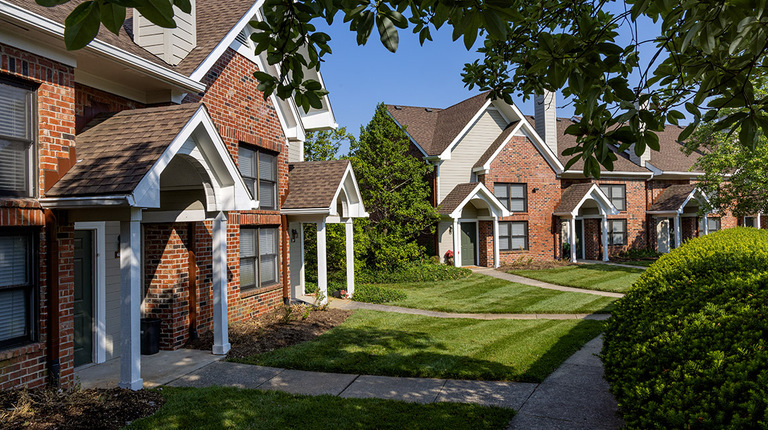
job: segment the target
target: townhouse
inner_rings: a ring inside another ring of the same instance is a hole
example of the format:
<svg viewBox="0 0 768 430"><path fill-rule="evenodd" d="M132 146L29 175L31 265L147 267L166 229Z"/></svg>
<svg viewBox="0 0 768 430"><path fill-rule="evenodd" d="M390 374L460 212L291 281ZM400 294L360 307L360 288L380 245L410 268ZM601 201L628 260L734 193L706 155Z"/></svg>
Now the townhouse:
<svg viewBox="0 0 768 430"><path fill-rule="evenodd" d="M337 127L328 98L320 110L300 111L292 100L263 99L252 72L277 70L253 52L250 21L260 19L260 0L194 1L191 15L177 11L177 29L160 28L131 10L118 36L105 29L83 50L68 53L63 44L64 21L79 1L47 9L27 0L0 0L0 389L47 384L69 387L75 382L75 368L120 359L120 387L142 388L140 342L142 317L160 320L160 349L176 349L205 331L214 331L213 354L225 354L228 350L227 323L247 319L303 294L303 223L317 224L320 287L325 287L325 224L347 223L347 249L352 249L351 219L366 215L349 162L303 162L303 143L306 131Z"/></svg>
<svg viewBox="0 0 768 430"><path fill-rule="evenodd" d="M413 154L436 166L431 179L434 205L442 216L433 243L438 255L443 256L450 250L455 252L455 265L497 266L532 259L609 260L612 255L634 248L667 252L692 237L737 225L737 219L729 214L699 213L699 207L706 197L695 185L702 172L693 169L699 154L685 155L677 138L683 128L669 125L660 134L660 152L648 151L638 158L631 150L618 154L613 171L602 171L600 179L588 178L583 173L583 160L565 170L569 158L562 155L563 150L576 145L576 138L563 132L573 121L556 117L556 101L552 92L537 98L535 116L524 115L514 104L488 99L485 92L444 109L439 108L387 105L388 113L410 135ZM741 220L742 224L758 227L768 225L757 216Z"/></svg>

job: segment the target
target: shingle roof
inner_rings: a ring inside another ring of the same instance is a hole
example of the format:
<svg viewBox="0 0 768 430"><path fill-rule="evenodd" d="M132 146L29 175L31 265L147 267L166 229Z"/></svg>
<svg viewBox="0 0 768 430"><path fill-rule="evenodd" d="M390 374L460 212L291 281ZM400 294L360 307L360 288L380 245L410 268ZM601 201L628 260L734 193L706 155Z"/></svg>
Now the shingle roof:
<svg viewBox="0 0 768 430"><path fill-rule="evenodd" d="M445 109L435 108L394 105L386 105L388 111L399 124L403 125L411 136L429 156L435 156L442 153L458 135L486 102L488 91L465 100Z"/></svg>
<svg viewBox="0 0 768 430"><path fill-rule="evenodd" d="M438 213L445 215L449 215L458 208L461 203L474 191L479 184L479 182L459 184L443 199L438 209Z"/></svg>
<svg viewBox="0 0 768 430"><path fill-rule="evenodd" d="M664 190L650 208L649 211L654 212L658 212L675 211L679 209L685 201L696 188L696 184L683 184L679 185L671 185Z"/></svg>
<svg viewBox="0 0 768 430"><path fill-rule="evenodd" d="M563 190L560 203L559 203L554 212L556 214L571 213L575 210L577 206L582 200L586 194L590 191L594 184L590 183L579 183L577 184L573 184Z"/></svg>
<svg viewBox="0 0 768 430"><path fill-rule="evenodd" d="M481 168L486 162L490 160L494 153L504 144L507 139L519 122L520 121L516 121L509 124L496 139L486 150L480 158L475 164L472 168Z"/></svg>
<svg viewBox="0 0 768 430"><path fill-rule="evenodd" d="M127 9L127 18L119 35L114 34L102 26L98 34L97 39L124 50L134 55L188 76L194 71L211 52L214 48L254 4L254 0L197 0L196 4L197 24L197 45L179 65L172 66L134 43L132 37L133 24L132 15L132 9ZM67 3L53 7L43 7L30 0L4 0L10 3L63 25L69 13L84 0L72 0Z"/></svg>
<svg viewBox="0 0 768 430"><path fill-rule="evenodd" d="M63 197L105 195L121 195L130 194L149 171L173 140L202 105L192 103L186 104L124 111L114 114L103 114L96 117L76 138L76 153L78 161L52 188L45 193L47 197Z"/></svg>
<svg viewBox="0 0 768 430"><path fill-rule="evenodd" d="M289 193L281 209L296 209L329 208L331 205L336 192L340 186L349 163L349 160L335 160L331 161L323 161L301 162L295 163L290 166L289 181Z"/></svg>

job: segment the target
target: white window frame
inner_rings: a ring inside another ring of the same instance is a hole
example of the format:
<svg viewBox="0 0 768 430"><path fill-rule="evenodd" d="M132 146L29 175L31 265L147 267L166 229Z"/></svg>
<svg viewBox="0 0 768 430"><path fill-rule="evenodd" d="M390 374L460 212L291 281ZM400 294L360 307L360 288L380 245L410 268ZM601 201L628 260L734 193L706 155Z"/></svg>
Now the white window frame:
<svg viewBox="0 0 768 430"><path fill-rule="evenodd" d="M9 79L4 77L0 77L0 85L14 87L26 91L27 117L29 122L26 126L28 134L26 138L20 138L16 136L3 135L0 131L0 141L12 142L26 144L25 178L26 182L24 191L0 190L0 197L36 197L37 173L36 165L37 141L36 90L32 84L13 79Z"/></svg>
<svg viewBox="0 0 768 430"><path fill-rule="evenodd" d="M254 284L250 285L242 285L242 277L240 287L241 292L247 292L279 284L280 280L280 270L281 270L279 258L280 234L280 230L279 226L256 226L240 225L240 235L242 236L243 230L255 232L255 256L240 257L241 275L244 260L254 265ZM261 230L275 230L275 254L261 254L260 243ZM272 256L275 260L275 279L271 282L262 282L262 268L264 263L261 259L268 256Z"/></svg>
<svg viewBox="0 0 768 430"><path fill-rule="evenodd" d="M252 173L256 176L246 176L240 167L242 162L242 157L239 156L238 167L247 185L252 184L253 190L248 189L253 193L253 198L259 201L259 209L268 210L278 210L278 191L279 187L278 180L278 162L279 154L277 153L243 143L239 143L238 154L242 151L249 151L253 153L253 159ZM273 181L262 179L260 173L260 161L262 154L273 157L274 162L271 163L275 180ZM272 184L274 206L264 207L264 200L261 194L261 186L262 182L268 183Z"/></svg>
<svg viewBox="0 0 768 430"><path fill-rule="evenodd" d="M627 211L626 184L600 184L599 186L606 195L613 205L621 212ZM621 196L619 197L615 196L614 189L621 188ZM615 201L621 201L622 207L617 206Z"/></svg>

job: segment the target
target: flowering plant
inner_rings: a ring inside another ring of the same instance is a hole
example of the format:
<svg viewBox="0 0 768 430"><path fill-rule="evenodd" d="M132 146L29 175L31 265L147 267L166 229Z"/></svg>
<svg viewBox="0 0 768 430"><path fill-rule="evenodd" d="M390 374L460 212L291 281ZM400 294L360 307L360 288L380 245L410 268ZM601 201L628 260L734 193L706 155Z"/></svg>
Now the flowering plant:
<svg viewBox="0 0 768 430"><path fill-rule="evenodd" d="M445 254L445 257L448 258L453 258L454 254L452 250L448 250Z"/></svg>

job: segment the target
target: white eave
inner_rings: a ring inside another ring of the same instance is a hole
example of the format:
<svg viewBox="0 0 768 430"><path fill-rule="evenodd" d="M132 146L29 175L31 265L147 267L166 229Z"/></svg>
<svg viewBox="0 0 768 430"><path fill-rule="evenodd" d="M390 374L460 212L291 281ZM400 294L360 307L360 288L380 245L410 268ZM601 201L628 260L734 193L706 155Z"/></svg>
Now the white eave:
<svg viewBox="0 0 768 430"><path fill-rule="evenodd" d="M207 87L199 81L137 56L98 39L95 39L84 48L84 50L116 62L136 71L189 91L196 92L202 92ZM54 21L31 12L18 6L0 0L0 16L4 15L12 20L16 20L44 31L59 38L63 39L65 26Z"/></svg>

